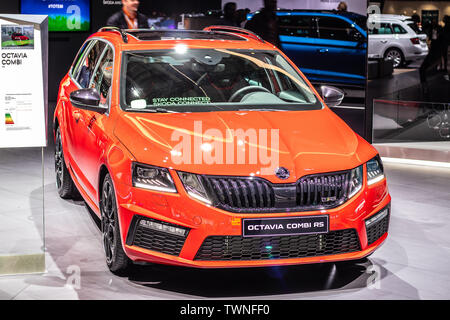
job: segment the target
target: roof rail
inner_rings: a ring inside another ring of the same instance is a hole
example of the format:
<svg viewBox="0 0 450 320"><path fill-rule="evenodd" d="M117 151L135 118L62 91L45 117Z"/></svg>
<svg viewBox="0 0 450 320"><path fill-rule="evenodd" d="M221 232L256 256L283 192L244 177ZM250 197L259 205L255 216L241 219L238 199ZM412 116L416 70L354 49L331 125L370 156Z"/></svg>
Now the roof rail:
<svg viewBox="0 0 450 320"><path fill-rule="evenodd" d="M241 34L248 36L258 41L263 42L265 41L261 38L261 37L254 33L246 29L241 28L237 27L220 25L212 25L214 26L209 26L204 28L203 31L213 31L230 33Z"/></svg>
<svg viewBox="0 0 450 320"><path fill-rule="evenodd" d="M128 43L128 39L127 34L124 30L117 27L110 26L106 26L99 29L98 32L117 32L121 35L122 39L125 43Z"/></svg>
<svg viewBox="0 0 450 320"><path fill-rule="evenodd" d="M323 13L337 12L337 10L335 9L292 9L284 8L280 8L275 11L282 11L299 12L325 12Z"/></svg>
<svg viewBox="0 0 450 320"><path fill-rule="evenodd" d="M275 11L280 12L309 12L326 13L338 13L339 11L335 9L282 9L280 8ZM351 13L353 12L348 12Z"/></svg>

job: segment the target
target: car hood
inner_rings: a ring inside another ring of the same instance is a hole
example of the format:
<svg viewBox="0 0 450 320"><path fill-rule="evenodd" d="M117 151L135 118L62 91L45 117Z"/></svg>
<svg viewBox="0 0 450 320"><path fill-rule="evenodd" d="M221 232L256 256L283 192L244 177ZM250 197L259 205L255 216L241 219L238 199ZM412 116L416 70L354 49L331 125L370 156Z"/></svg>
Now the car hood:
<svg viewBox="0 0 450 320"><path fill-rule="evenodd" d="M142 113L126 112L119 117L114 131L116 136L132 154L138 162L196 173L217 175L260 176L274 182L292 182L305 175L323 172L331 172L354 168L376 155L376 150L369 144L355 133L337 116L328 107L321 110L307 111L232 111L189 113ZM275 171L279 166L289 170L290 174L289 178L282 180L275 176ZM239 135L246 132L248 136ZM245 159L237 157L244 155Z"/></svg>

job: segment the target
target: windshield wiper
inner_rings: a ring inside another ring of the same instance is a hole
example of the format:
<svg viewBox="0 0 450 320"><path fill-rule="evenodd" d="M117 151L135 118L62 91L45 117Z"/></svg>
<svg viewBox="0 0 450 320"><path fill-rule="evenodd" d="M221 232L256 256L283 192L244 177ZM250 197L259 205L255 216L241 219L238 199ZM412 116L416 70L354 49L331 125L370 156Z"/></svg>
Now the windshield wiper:
<svg viewBox="0 0 450 320"><path fill-rule="evenodd" d="M149 112L158 113L178 113L178 112L170 110L163 108L155 107L157 108L148 109Z"/></svg>
<svg viewBox="0 0 450 320"><path fill-rule="evenodd" d="M127 111L141 112L156 113L179 113L176 111L174 111L162 108L157 107L155 108L148 109L146 108L138 109L128 108Z"/></svg>
<svg viewBox="0 0 450 320"><path fill-rule="evenodd" d="M249 108L247 109L243 108L245 109L240 108L240 109L237 110L240 111L288 111L284 109L265 108Z"/></svg>

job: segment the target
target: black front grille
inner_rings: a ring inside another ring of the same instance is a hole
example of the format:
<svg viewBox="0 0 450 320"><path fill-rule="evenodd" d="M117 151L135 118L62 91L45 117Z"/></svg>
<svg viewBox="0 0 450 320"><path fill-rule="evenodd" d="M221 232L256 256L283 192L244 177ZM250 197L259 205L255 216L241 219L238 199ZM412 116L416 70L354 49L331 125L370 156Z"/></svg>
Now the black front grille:
<svg viewBox="0 0 450 320"><path fill-rule="evenodd" d="M341 204L347 196L348 187L348 183L350 176L350 172L342 172L344 173L326 174L307 176L300 179L297 184L297 205L306 207L315 206L321 206L332 207Z"/></svg>
<svg viewBox="0 0 450 320"><path fill-rule="evenodd" d="M195 260L206 260L210 261L229 260L258 260L281 259L309 257L321 256L353 252L361 250L359 239L355 229L345 229L322 234L287 236L253 237L246 238L239 236L211 236L206 238L196 255Z"/></svg>
<svg viewBox="0 0 450 320"><path fill-rule="evenodd" d="M162 224L172 226L179 228L187 229L183 227L154 219L137 216L134 216L128 233L126 244L140 247L146 249L152 250L167 254L178 256L185 242L187 235L184 237L148 228L139 224L140 220L144 219L148 221L153 221Z"/></svg>
<svg viewBox="0 0 450 320"><path fill-rule="evenodd" d="M224 207L235 208L261 208L274 207L275 203L275 198L274 191L270 182L262 179L253 179L242 177L227 177L203 176L203 180L208 188L214 195L218 203Z"/></svg>
<svg viewBox="0 0 450 320"><path fill-rule="evenodd" d="M338 172L306 176L291 184L274 184L264 179L257 177L210 176L208 175L199 176L203 184L212 198L215 205L222 209L233 212L261 213L268 212L291 211L301 211L333 208L345 202L347 198L349 185L350 173L349 171Z"/></svg>
<svg viewBox="0 0 450 320"><path fill-rule="evenodd" d="M366 231L367 235L368 245L370 245L377 241L380 238L388 231L390 214L387 214L385 217L380 220L376 222L375 222L368 227L366 227Z"/></svg>

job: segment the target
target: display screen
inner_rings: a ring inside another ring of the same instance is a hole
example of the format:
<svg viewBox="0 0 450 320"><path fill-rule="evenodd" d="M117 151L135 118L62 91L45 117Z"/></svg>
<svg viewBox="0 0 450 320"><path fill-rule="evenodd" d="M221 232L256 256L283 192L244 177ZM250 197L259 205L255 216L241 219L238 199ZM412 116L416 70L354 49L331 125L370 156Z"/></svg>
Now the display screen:
<svg viewBox="0 0 450 320"><path fill-rule="evenodd" d="M90 31L90 0L21 0L21 14L37 14L48 15L49 31L59 31L63 32L72 31Z"/></svg>

